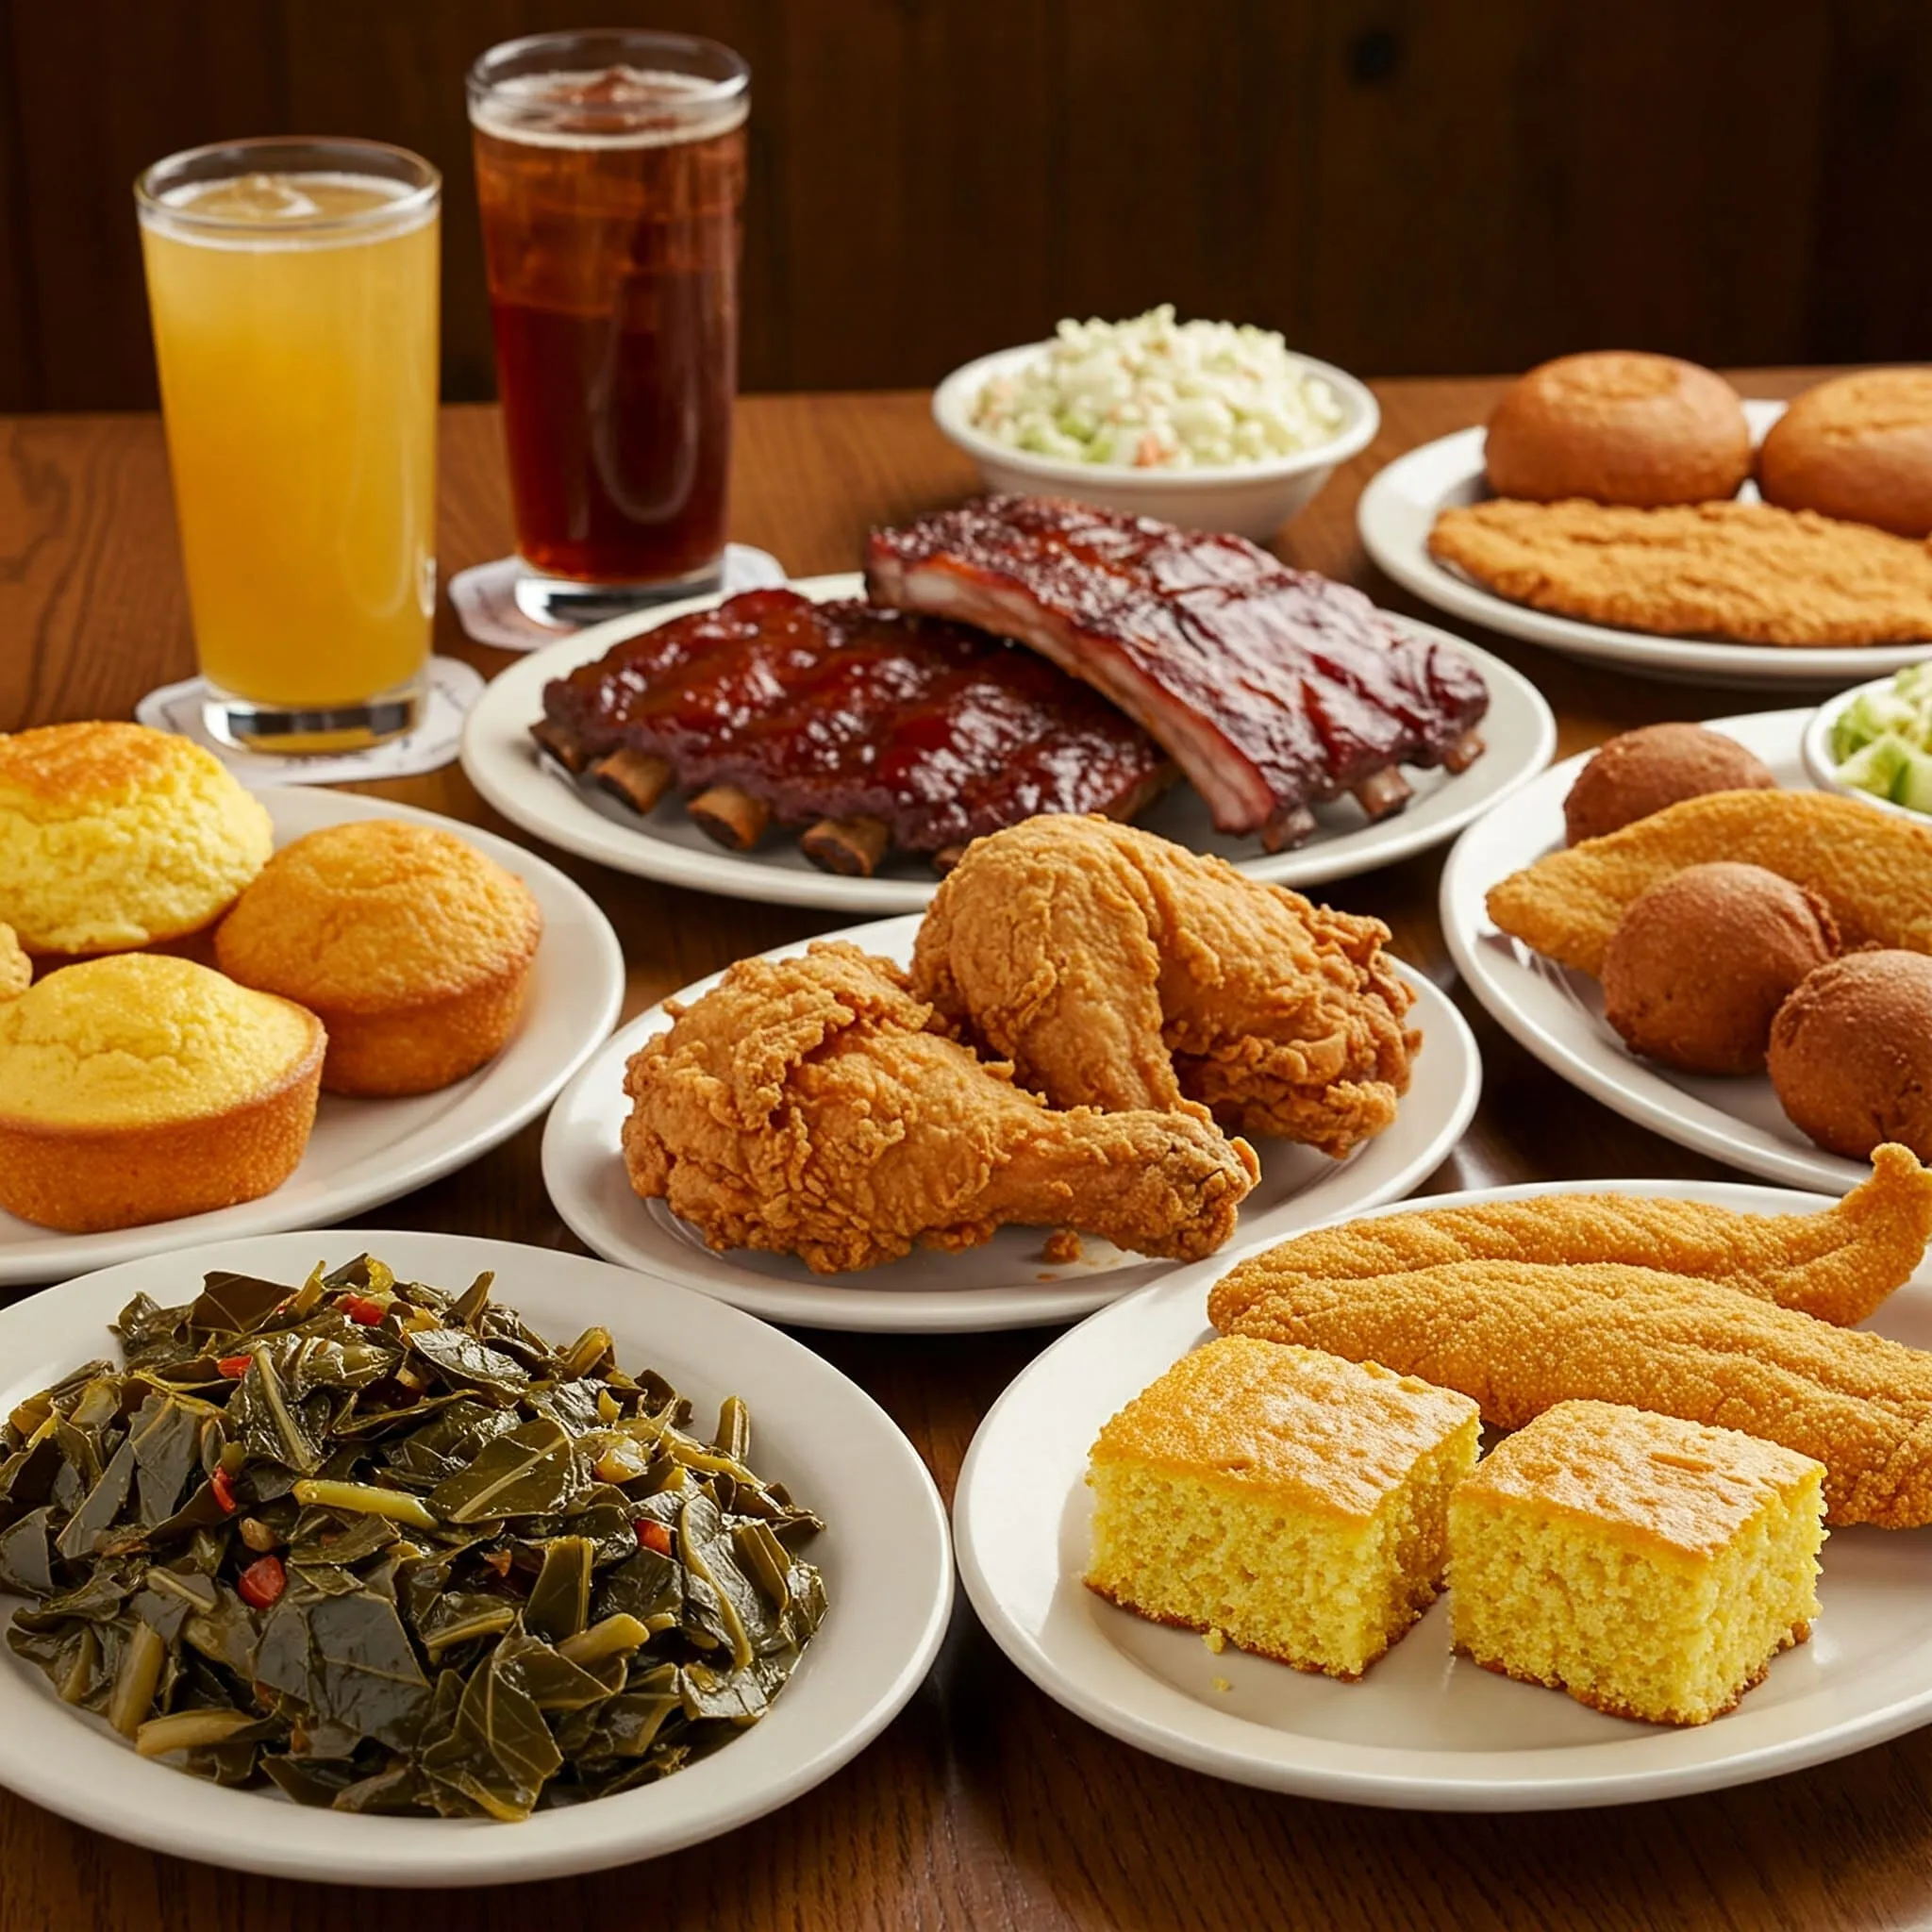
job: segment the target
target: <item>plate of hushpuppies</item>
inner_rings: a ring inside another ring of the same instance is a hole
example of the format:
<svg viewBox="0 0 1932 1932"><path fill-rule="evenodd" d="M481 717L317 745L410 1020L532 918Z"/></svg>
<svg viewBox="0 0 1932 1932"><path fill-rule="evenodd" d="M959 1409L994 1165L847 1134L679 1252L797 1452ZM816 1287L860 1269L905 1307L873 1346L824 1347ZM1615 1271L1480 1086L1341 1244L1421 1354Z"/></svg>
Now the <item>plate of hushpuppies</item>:
<svg viewBox="0 0 1932 1932"><path fill-rule="evenodd" d="M245 791L215 758L188 740L131 724L90 721L0 736L0 1283L32 1282L220 1237L325 1224L405 1192L472 1159L535 1116L615 1023L623 988L622 956L606 919L572 882L513 844L419 810L311 787Z"/></svg>
<svg viewBox="0 0 1932 1932"><path fill-rule="evenodd" d="M1795 710L1640 728L1551 769L1500 813L1473 825L1444 866L1439 908L1450 951L1471 991L1511 1037L1573 1085L1665 1138L1771 1180L1839 1193L1856 1184L1876 1145L1894 1141L1932 1159L1932 826L1855 794L1808 789L1800 748L1810 713Z"/></svg>
<svg viewBox="0 0 1932 1932"><path fill-rule="evenodd" d="M1359 500L1358 529L1371 557L1395 580L1439 608L1572 656L1657 677L1739 685L1845 684L1886 675L1932 652L1932 369L1870 369L1821 381L1791 402L1742 397L1717 373L1678 358L1623 350L1566 356L1531 370L1507 389L1487 423L1412 449L1376 475Z"/></svg>
<svg viewBox="0 0 1932 1932"><path fill-rule="evenodd" d="M1017 1667L1088 1722L1158 1756L1234 1781L1326 1798L1412 1808L1517 1810L1634 1802L1726 1787L1837 1757L1932 1720L1932 1638L1919 1607L1932 1580L1932 1176L1907 1149L1888 1145L1842 1200L1760 1187L1628 1181L1483 1191L1389 1208L1183 1272L1091 1317L1024 1369L980 1425L955 1492L956 1554L974 1607Z"/></svg>

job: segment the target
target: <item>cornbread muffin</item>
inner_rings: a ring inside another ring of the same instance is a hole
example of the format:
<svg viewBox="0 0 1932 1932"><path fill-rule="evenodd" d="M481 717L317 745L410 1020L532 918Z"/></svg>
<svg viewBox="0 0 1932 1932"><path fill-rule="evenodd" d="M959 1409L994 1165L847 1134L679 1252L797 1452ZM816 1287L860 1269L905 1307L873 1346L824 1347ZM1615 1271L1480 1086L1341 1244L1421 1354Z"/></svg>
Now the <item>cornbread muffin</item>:
<svg viewBox="0 0 1932 1932"><path fill-rule="evenodd" d="M277 853L216 931L216 954L222 969L241 983L293 1000L319 1015L329 1033L323 1086L332 1092L370 1096L418 1093L440 1088L475 1071L503 1048L522 1009L541 933L541 909L524 882L457 836L435 827L368 819L328 827L298 839Z"/></svg>
<svg viewBox="0 0 1932 1932"><path fill-rule="evenodd" d="M1213 1341L1183 1358L1105 1425L1093 1448L1087 1481L1095 1492L1090 1589L1157 1622L1220 1634L1243 1649L1341 1678L1357 1678L1413 1624L1441 1587L1449 1494L1476 1463L1478 1407L1470 1399L1369 1363L1356 1364L1306 1348L1232 1337Z"/></svg>
<svg viewBox="0 0 1932 1932"><path fill-rule="evenodd" d="M1449 1515L1452 1639L1457 1651L1499 1674L1564 1690L1576 1700L1610 1714L1659 1724L1700 1724L1732 1708L1780 1651L1806 1640L1819 1609L1815 1586L1824 1535L1821 1462L1742 1433L1598 1401L1558 1403L1497 1446L1455 1494Z"/></svg>
<svg viewBox="0 0 1932 1932"><path fill-rule="evenodd" d="M1508 387L1489 421L1484 465L1496 494L1538 502L1580 498L1602 504L1655 508L1733 496L1751 472L1751 438L1741 402L1728 383L1707 368L1667 356L1607 350L1561 358L1534 368Z"/></svg>
<svg viewBox="0 0 1932 1932"><path fill-rule="evenodd" d="M1826 1151L1863 1160L1883 1141L1903 1144L1922 1159L1932 1159L1932 958L1913 951L1877 949L1857 952L1820 967L1804 979L1777 1011L1772 1027L1767 1067L1777 1097L1792 1123Z"/></svg>
<svg viewBox="0 0 1932 1932"><path fill-rule="evenodd" d="M1810 509L1834 518L1873 525L1900 536L1922 539L1932 533L1932 368L1899 368L1859 372L1823 382L1798 397L1767 433L1757 461L1759 490L1767 501L1790 509Z"/></svg>
<svg viewBox="0 0 1932 1932"><path fill-rule="evenodd" d="M10 925L0 924L0 1000L10 1000L26 991L32 976L32 963L20 944L16 934Z"/></svg>
<svg viewBox="0 0 1932 1932"><path fill-rule="evenodd" d="M1637 728L1607 739L1581 768L1563 803L1568 845L1605 835L1685 799L1724 791L1778 788L1776 778L1762 761L1735 740L1700 724L1672 722Z"/></svg>
<svg viewBox="0 0 1932 1932"><path fill-rule="evenodd" d="M38 1224L72 1232L94 1232L203 1212L261 1196L280 1185L299 1162L313 1123L325 1047L324 1028L312 1014L283 999L245 990L206 967L162 955L125 954L60 968L0 1008L0 1208Z"/></svg>
<svg viewBox="0 0 1932 1932"><path fill-rule="evenodd" d="M1664 1065L1697 1074L1745 1074L1763 1071L1774 1016L1799 984L1840 950L1837 924L1823 897L1761 867L1726 860L1692 865L1641 892L1624 912L1606 951L1602 978L1606 1019L1631 1050Z"/></svg>
<svg viewBox="0 0 1932 1932"><path fill-rule="evenodd" d="M266 863L273 844L269 814L211 754L183 738L127 723L92 722L49 726L0 737L0 903L28 955L89 955L136 949L200 931L219 917Z"/></svg>

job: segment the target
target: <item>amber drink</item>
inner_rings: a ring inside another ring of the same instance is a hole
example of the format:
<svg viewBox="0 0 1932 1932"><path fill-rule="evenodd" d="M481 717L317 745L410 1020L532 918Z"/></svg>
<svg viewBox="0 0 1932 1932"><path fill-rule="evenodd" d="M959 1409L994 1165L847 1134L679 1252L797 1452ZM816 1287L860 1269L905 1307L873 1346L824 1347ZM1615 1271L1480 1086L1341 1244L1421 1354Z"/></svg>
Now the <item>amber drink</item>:
<svg viewBox="0 0 1932 1932"><path fill-rule="evenodd" d="M740 57L712 42L661 33L610 32L539 36L492 48L471 71L469 99L518 550L528 570L519 598L537 616L577 617L606 606L705 589L718 582L725 541L749 75Z"/></svg>

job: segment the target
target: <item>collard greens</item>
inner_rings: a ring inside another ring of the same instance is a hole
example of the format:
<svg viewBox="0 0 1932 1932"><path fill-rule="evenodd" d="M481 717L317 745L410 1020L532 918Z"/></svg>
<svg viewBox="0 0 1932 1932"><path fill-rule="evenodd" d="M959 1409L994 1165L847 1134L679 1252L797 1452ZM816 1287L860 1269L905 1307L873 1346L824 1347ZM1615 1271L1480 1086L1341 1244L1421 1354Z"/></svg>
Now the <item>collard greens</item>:
<svg viewBox="0 0 1932 1932"><path fill-rule="evenodd" d="M557 1348L491 1299L488 1275L459 1296L410 1282L366 1257L293 1288L231 1274L210 1274L193 1303L168 1309L139 1296L116 1324L125 1366L93 1360L13 1410L0 1444L0 1587L33 1600L14 1615L7 1641L73 1705L102 1714L142 1751L226 1785L273 1784L298 1802L342 1809L508 1819L657 1780L757 1722L782 1689L826 1610L819 1572L794 1553L823 1524L749 1467L749 1416L733 1397L709 1441L691 1432L691 1406L658 1375L622 1373L601 1328Z"/></svg>

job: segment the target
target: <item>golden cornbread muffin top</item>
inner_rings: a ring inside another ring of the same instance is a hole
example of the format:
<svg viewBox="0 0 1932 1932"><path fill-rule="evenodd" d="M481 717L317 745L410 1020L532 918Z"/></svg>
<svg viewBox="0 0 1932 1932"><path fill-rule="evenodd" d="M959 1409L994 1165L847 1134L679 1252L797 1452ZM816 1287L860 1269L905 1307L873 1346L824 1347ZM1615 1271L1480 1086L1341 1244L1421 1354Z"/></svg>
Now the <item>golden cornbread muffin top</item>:
<svg viewBox="0 0 1932 1932"><path fill-rule="evenodd" d="M1658 1545L1696 1557L1723 1550L1769 1501L1824 1478L1824 1465L1802 1454L1737 1431L1607 1403L1573 1399L1555 1406L1503 1441L1457 1491L1457 1503L1520 1502L1599 1526L1620 1541Z"/></svg>
<svg viewBox="0 0 1932 1932"><path fill-rule="evenodd" d="M1467 1397L1371 1363L1358 1364L1306 1347L1236 1337L1214 1341L1185 1357L1106 1424L1091 1452L1095 1463L1125 1459L1256 1492L1278 1494L1296 1506L1344 1518L1367 1518L1422 1457L1478 1416L1477 1405Z"/></svg>
<svg viewBox="0 0 1932 1932"><path fill-rule="evenodd" d="M0 737L0 907L29 954L88 954L132 948L199 930L212 922L263 866L274 845L269 813L209 752L183 738L129 723L92 722L48 726Z"/></svg>
<svg viewBox="0 0 1932 1932"><path fill-rule="evenodd" d="M31 980L32 973L31 961L21 946L13 927L0 923L0 1000L12 999L25 991Z"/></svg>
<svg viewBox="0 0 1932 1932"><path fill-rule="evenodd" d="M356 821L309 833L281 849L223 923L216 936L217 954L225 972L324 1010L358 1013L419 1004L461 992L527 959L541 937L541 914L532 894L520 879L463 840L438 828L388 820Z"/></svg>
<svg viewBox="0 0 1932 1932"><path fill-rule="evenodd" d="M39 1127L108 1127L150 1125L205 1117L272 1092L322 1053L325 1034L315 1016L281 998L249 991L208 968L167 955L125 954L63 966L0 1008L0 1119Z"/></svg>

